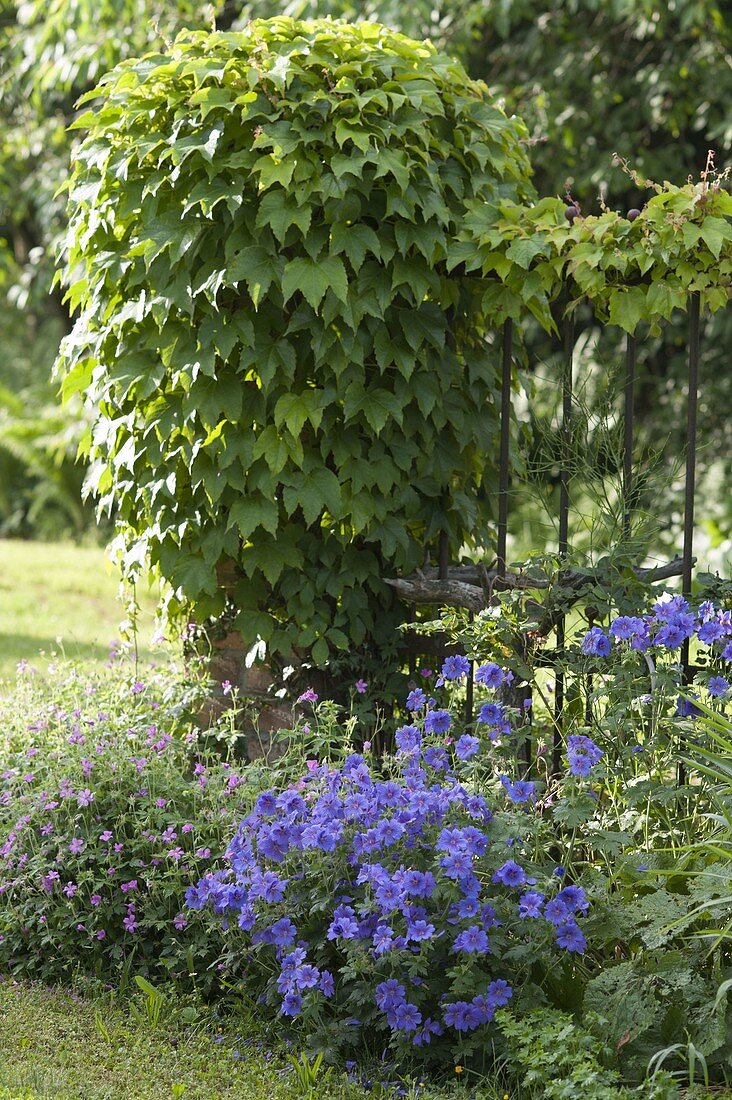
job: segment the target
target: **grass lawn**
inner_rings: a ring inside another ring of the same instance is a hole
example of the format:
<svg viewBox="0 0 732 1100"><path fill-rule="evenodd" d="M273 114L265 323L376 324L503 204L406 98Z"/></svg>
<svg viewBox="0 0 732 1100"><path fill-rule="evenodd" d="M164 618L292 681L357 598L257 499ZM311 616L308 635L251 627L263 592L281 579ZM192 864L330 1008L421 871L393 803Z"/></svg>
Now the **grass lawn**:
<svg viewBox="0 0 732 1100"><path fill-rule="evenodd" d="M106 659L110 641L118 637L118 627L126 615L124 604L118 599L119 579L102 548L81 547L66 543L44 543L0 539L0 681L14 678L17 662L23 659L39 667L46 666L53 653L63 653L69 659L92 660ZM155 603L146 588L137 595L142 608L139 618L140 653L144 657L151 655L146 647L152 633Z"/></svg>
<svg viewBox="0 0 732 1100"><path fill-rule="evenodd" d="M156 1028L146 1020L136 1022L123 1006L116 1007L107 996L96 1001L46 987L7 981L0 982L0 1100L165 1100L176 1096L188 1100L293 1100L310 1096L315 1100L362 1100L375 1094L349 1081L343 1072L319 1073L314 1091L308 1094L289 1063L283 1045L272 1052L260 1036L237 1033L235 1023L220 1031L203 1021L187 1029L165 1014ZM431 1100L465 1100L473 1093L456 1083L443 1092L415 1082L406 1095ZM390 1089L381 1092L382 1097L399 1095Z"/></svg>

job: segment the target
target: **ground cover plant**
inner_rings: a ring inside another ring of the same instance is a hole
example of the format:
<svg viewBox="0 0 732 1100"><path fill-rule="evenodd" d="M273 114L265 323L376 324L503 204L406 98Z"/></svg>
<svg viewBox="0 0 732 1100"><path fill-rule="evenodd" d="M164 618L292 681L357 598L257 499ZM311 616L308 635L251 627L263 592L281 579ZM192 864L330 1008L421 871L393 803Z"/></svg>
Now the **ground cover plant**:
<svg viewBox="0 0 732 1100"><path fill-rule="evenodd" d="M232 924L228 961L235 973L238 961L253 997L316 1049L341 1054L388 1042L402 1061L430 1065L462 1063L483 1071L522 1020L542 1026L537 1010L547 1006L575 1015L581 1043L599 1043L598 1090L641 1081L656 1069L691 1063L690 1078L723 1080L729 1054L727 997L732 968L726 937L713 935L716 922L729 920L730 864L722 859L713 821L725 797L696 769L691 788L678 788L675 769L682 742L706 745L699 709L722 711L730 684L714 666L703 675L706 704L679 693L678 649L692 634L723 670L732 621L729 612L704 600L697 609L669 594L644 615L615 617L606 629L593 627L578 638L578 659L597 668L616 648L619 665L633 656L659 662L631 743L624 743L631 722L592 724L575 719L566 739L561 774L553 774L542 743L531 773L519 753L523 714L495 696L519 678L492 659L478 665L478 722L466 725L457 689L471 663L462 656L447 657L439 677L414 688L405 704L412 718L396 730L393 762L347 751L313 761L298 783L262 793L227 849L225 864L186 892L193 912L213 906ZM625 691L630 712L635 683L619 676L618 700ZM675 672L660 673L671 654ZM506 1010L516 1023L500 1025Z"/></svg>
<svg viewBox="0 0 732 1100"><path fill-rule="evenodd" d="M244 774L222 730L202 732L192 722L203 685L167 667L143 669L113 661L111 669L90 674L61 665L45 680L26 669L20 672L16 690L0 704L4 720L0 805L2 881L0 885L0 967L4 972L51 981L69 981L77 972L116 982L134 972L204 991L217 975L212 968L221 949L214 940L193 933L182 907L185 883L200 876L241 810L249 805L258 787L259 771L253 766Z"/></svg>
<svg viewBox="0 0 732 1100"><path fill-rule="evenodd" d="M149 1027L169 1016L185 1033L176 1042L194 1046L216 1013L251 1039L250 1020L265 1028L261 1040L287 1065L287 1046L312 1067L320 1052L335 1087L346 1062L360 1079L373 1076L387 1048L389 1089L409 1089L426 1071L437 1083L446 1076L475 1096L675 1096L680 1082L724 1081L731 976L727 936L718 934L730 917L729 778L710 773L715 742L694 714L694 805L669 782L670 757L649 736L641 753L617 754L617 736L601 724L569 734L561 775L529 774L516 752L522 712L506 704L501 692L520 686L518 676L493 660L481 661L476 723L467 724L462 685L469 662L459 654L421 677L405 701L392 758L376 756L341 708L306 692L291 730L282 732L287 754L269 766L243 765L227 755L241 738L231 724L201 734L194 722L200 686L164 667L137 673L118 661L95 677L66 668L44 679L25 670L3 704L3 795L0 798L2 968L51 981L111 980ZM692 611L668 598L637 621L628 638L609 643L621 662L634 637L649 642L650 655L671 652L663 640L674 623L705 637L721 663L728 616L708 603ZM618 618L579 637L579 660L606 660L607 643L626 625ZM704 693L695 704L725 738L724 693ZM669 729L678 728L678 691L656 681ZM551 1058L559 1035L567 1052ZM32 1075L7 1079L33 1085Z"/></svg>

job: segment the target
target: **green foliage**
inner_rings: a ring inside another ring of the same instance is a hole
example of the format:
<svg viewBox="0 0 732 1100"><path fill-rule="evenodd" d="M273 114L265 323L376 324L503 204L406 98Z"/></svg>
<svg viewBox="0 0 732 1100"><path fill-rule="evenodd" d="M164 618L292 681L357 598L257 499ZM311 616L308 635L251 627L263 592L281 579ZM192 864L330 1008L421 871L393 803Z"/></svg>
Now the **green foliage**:
<svg viewBox="0 0 732 1100"><path fill-rule="evenodd" d="M257 790L257 770L250 769L246 786L236 766L212 750L212 741L190 726L190 713L201 701L201 686L165 669L133 683L127 670L84 676L69 667L66 675L47 683L27 673L20 677L11 705L3 704L3 774L0 801L0 848L3 860L3 888L0 892L0 963L4 973L66 983L77 974L115 981L126 980L131 968L161 979L207 991L219 979L212 966L223 944L184 919L184 888L206 870L211 852L225 842L232 823ZM137 981L147 998L141 1010L152 1027L160 1022L163 1003L141 978Z"/></svg>
<svg viewBox="0 0 732 1100"><path fill-rule="evenodd" d="M634 222L608 209L598 216L578 217L568 224L563 202L549 198L529 207L506 201L495 207L473 203L465 225L463 252L459 255L468 270L478 270L488 278L483 298L484 310L523 320L528 309L548 331L556 327L550 306L564 293L572 300L588 299L600 319L633 334L643 320L656 333L661 322L670 320L675 310L685 310L691 293L699 293L704 306L713 312L726 306L732 281L732 197L716 180L711 186L705 174L699 184L652 186L655 192Z"/></svg>
<svg viewBox="0 0 732 1100"><path fill-rule="evenodd" d="M0 387L7 386L24 411L18 418L4 395L0 400L0 531L45 538L79 534L93 526L93 509L81 505L82 467L74 464L83 426L76 409L61 410L50 374L60 339L69 330L69 317L58 292L50 294L55 246L65 227L65 196L57 192L68 176L72 135L66 129L75 116L74 101L121 58L145 50L162 35L173 33L197 15L197 5L183 0L55 0L50 3L8 0L0 13L0 305L2 309L4 353L0 371Z"/></svg>
<svg viewBox="0 0 732 1100"><path fill-rule="evenodd" d="M69 303L82 311L58 361L67 394L85 392L99 411L86 448L92 459L90 487L99 497L101 513L115 505L129 566L146 553L174 591L171 607L193 606L200 617L223 613L227 594L217 583L216 566L235 567L229 594L239 614L235 625L251 642L260 635L274 651L310 650L315 662L373 639L378 621L384 639L392 603L382 570L412 570L443 528L457 550L490 515L498 414L494 399L497 367L472 282L448 275L467 205L528 196L524 133L461 68L429 47L369 23L357 27L281 20L254 23L240 34L183 34L168 51L119 66L90 97L99 102L75 124L89 132L78 152L71 188L71 224L65 270Z"/></svg>
<svg viewBox="0 0 732 1100"><path fill-rule="evenodd" d="M652 1086L641 1086L636 1090L622 1087L619 1073L612 1063L617 1064L617 1052L567 1015L552 1009L537 1009L519 1020L505 1009L496 1015L497 1025L507 1044L509 1065L526 1089L549 1100L572 1100L580 1094L588 1100L617 1100L634 1096L648 1100L667 1100L678 1095L677 1088L666 1074L660 1073ZM596 1015L592 1021L596 1027L602 1023Z"/></svg>
<svg viewBox="0 0 732 1100"><path fill-rule="evenodd" d="M221 1011L194 999L178 997L166 990L166 1010L161 1025L152 1029L142 1007L141 993L129 999L114 991L101 992L83 984L69 992L34 983L3 981L0 986L0 1100L132 1100L174 1100L263 1100L301 1100L302 1091L287 1059L287 1047L262 1031L256 1015ZM372 1100L377 1092L349 1081L342 1072L319 1073L318 1100ZM427 1087L418 1092L426 1100L454 1100L454 1091ZM143 1017L140 1021L129 1005L139 1007ZM380 1095L388 1098L394 1095L388 1086Z"/></svg>

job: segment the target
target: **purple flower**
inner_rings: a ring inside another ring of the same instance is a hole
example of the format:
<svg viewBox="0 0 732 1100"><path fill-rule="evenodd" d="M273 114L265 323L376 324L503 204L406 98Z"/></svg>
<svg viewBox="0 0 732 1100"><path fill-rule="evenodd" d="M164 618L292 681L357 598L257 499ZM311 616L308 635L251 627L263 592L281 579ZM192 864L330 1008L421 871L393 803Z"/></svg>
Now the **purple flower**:
<svg viewBox="0 0 732 1100"><path fill-rule="evenodd" d="M467 676L470 670L470 662L465 656L459 655L446 657L441 670L441 676L446 680L457 680Z"/></svg>
<svg viewBox="0 0 732 1100"><path fill-rule="evenodd" d="M407 709L412 712L422 709L426 703L427 697L424 691L420 688L416 688L407 695L406 705Z"/></svg>
<svg viewBox="0 0 732 1100"><path fill-rule="evenodd" d="M430 734L446 733L451 727L452 721L449 711L443 709L439 710L428 711L425 717L425 731Z"/></svg>
<svg viewBox="0 0 732 1100"><path fill-rule="evenodd" d="M174 919L173 923L175 928L179 931L181 931L187 927L188 921L182 913L178 913Z"/></svg>
<svg viewBox="0 0 732 1100"><path fill-rule="evenodd" d="M436 930L434 925L422 919L409 921L407 925L407 939L416 942L423 942L431 939L434 935Z"/></svg>
<svg viewBox="0 0 732 1100"><path fill-rule="evenodd" d="M127 914L123 920L123 926L127 932L134 933L139 926L139 923L136 919L134 904L129 904L127 910Z"/></svg>
<svg viewBox="0 0 732 1100"><path fill-rule="evenodd" d="M318 694L311 688L309 688L299 696L296 703L309 702L318 702Z"/></svg>
<svg viewBox="0 0 732 1100"><path fill-rule="evenodd" d="M302 1008L302 996L295 992L288 992L283 999L281 1011L283 1015L294 1017L298 1015Z"/></svg>
<svg viewBox="0 0 732 1100"><path fill-rule="evenodd" d="M563 925L571 919L572 911L564 902L561 898L557 897L546 903L544 911L544 916L549 922L558 926Z"/></svg>
<svg viewBox="0 0 732 1100"><path fill-rule="evenodd" d="M543 895L537 891L529 891L520 898L519 905L519 916L521 919L532 918L537 918L541 916L541 907L545 900Z"/></svg>
<svg viewBox="0 0 732 1100"><path fill-rule="evenodd" d="M381 982L376 986L375 993L375 1001L378 1008L382 1011L387 1011L398 1006L406 1002L406 994L405 987L395 979L391 978Z"/></svg>
<svg viewBox="0 0 732 1100"><path fill-rule="evenodd" d="M396 1006L393 1012L393 1019L389 1021L396 1030L408 1032L416 1031L422 1020L421 1014L417 1008L412 1004L406 1002Z"/></svg>
<svg viewBox="0 0 732 1100"><path fill-rule="evenodd" d="M528 881L525 871L514 860L510 860L505 863L496 871L492 877L492 882L502 884L513 887L518 887L523 885Z"/></svg>
<svg viewBox="0 0 732 1100"><path fill-rule="evenodd" d="M494 703L487 703L482 706L478 718L478 722L488 725L496 726L505 720L505 713L503 708L500 704Z"/></svg>
<svg viewBox="0 0 732 1100"><path fill-rule="evenodd" d="M102 898L100 895L95 893L91 895L90 899L90 903L93 907L97 907L101 904Z"/></svg>
<svg viewBox="0 0 732 1100"><path fill-rule="evenodd" d="M355 689L358 694L363 694L367 691L368 683L362 679L358 679L355 684Z"/></svg>
<svg viewBox="0 0 732 1100"><path fill-rule="evenodd" d="M594 765L598 763L604 752L588 737L584 735L570 735L567 739L567 757L572 775L579 776L587 776Z"/></svg>
<svg viewBox="0 0 732 1100"><path fill-rule="evenodd" d="M86 842L80 837L75 837L68 846L70 852L75 855L81 854L84 850L86 846Z"/></svg>
<svg viewBox="0 0 732 1100"><path fill-rule="evenodd" d="M77 803L80 807L87 807L94 801L95 795L90 789L86 788L77 793L76 799Z"/></svg>
<svg viewBox="0 0 732 1100"><path fill-rule="evenodd" d="M505 682L505 675L500 666L493 662L489 662L478 667L475 674L475 681L482 684L487 688L492 689L497 689Z"/></svg>
<svg viewBox="0 0 732 1100"><path fill-rule="evenodd" d="M395 743L398 750L402 752L411 752L416 751L420 748L422 739L420 730L415 725L406 725L397 729L395 733Z"/></svg>
<svg viewBox="0 0 732 1100"><path fill-rule="evenodd" d="M582 954L586 950L587 944L586 940L582 932L576 924L570 921L558 928L556 939L557 944L562 947L571 952Z"/></svg>
<svg viewBox="0 0 732 1100"><path fill-rule="evenodd" d="M570 885L562 889L557 895L557 900L560 900L572 912L580 911L586 913L589 907L589 902L583 888L576 885Z"/></svg>
<svg viewBox="0 0 732 1100"><path fill-rule="evenodd" d="M390 950L393 944L394 938L394 931L389 925L381 924L377 926L372 938L373 949L376 956L380 956Z"/></svg>
<svg viewBox="0 0 732 1100"><path fill-rule="evenodd" d="M730 685L728 681L723 676L713 676L708 680L707 689L710 695L714 697L719 697L723 696L728 692Z"/></svg>
<svg viewBox="0 0 732 1100"><path fill-rule="evenodd" d="M620 616L611 623L609 628L609 632L615 639L620 640L628 641L632 640L635 636L640 635L647 631L646 623L642 618L634 616Z"/></svg>
<svg viewBox="0 0 732 1100"><path fill-rule="evenodd" d="M464 1031L473 1030L482 1023L482 1012L479 1006L463 1001L459 1001L445 1005L443 1018L446 1025L452 1027L458 1031Z"/></svg>
<svg viewBox="0 0 732 1100"><path fill-rule="evenodd" d="M582 641L582 652L586 655L608 656L611 651L611 641L601 628L593 626L585 635Z"/></svg>
<svg viewBox="0 0 732 1100"><path fill-rule="evenodd" d="M516 804L524 803L535 796L536 783L531 781L517 780L514 784L507 776L503 775L500 780L510 800Z"/></svg>
<svg viewBox="0 0 732 1100"><path fill-rule="evenodd" d="M477 737L465 734L459 738L455 745L455 751L456 755L460 760L465 761L476 754L479 751L480 743Z"/></svg>
<svg viewBox="0 0 732 1100"><path fill-rule="evenodd" d="M487 933L477 925L472 925L460 933L455 939L453 947L456 952L475 953L483 954L488 952L489 948Z"/></svg>

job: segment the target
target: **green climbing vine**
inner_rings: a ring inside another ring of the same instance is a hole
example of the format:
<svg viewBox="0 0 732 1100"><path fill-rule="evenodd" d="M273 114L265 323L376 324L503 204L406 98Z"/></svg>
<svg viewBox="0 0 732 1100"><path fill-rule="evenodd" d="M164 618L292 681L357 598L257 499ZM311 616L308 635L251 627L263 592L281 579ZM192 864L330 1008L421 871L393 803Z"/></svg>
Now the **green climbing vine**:
<svg viewBox="0 0 732 1100"><path fill-rule="evenodd" d="M698 291L703 306L714 312L727 304L732 283L732 195L725 189L726 173L717 176L708 165L699 182L653 184L634 175L637 184L653 192L644 207L629 217L606 208L597 215L584 216L576 203L547 197L532 205L506 200L486 205L472 200L453 265L486 278L482 301L485 312L494 318L501 315L521 322L529 310L548 332L555 327L551 306L562 295L568 295L571 301L590 300L598 318L633 334L641 322L647 322L653 332L677 310L686 310L689 295Z"/></svg>
<svg viewBox="0 0 732 1100"><path fill-rule="evenodd" d="M89 483L102 511L115 510L124 564L132 571L146 558L168 585L169 606L199 620L224 613L250 643L263 638L272 652L309 654L319 664L338 651L381 646L401 614L383 577L413 569L445 530L454 549L474 543L491 519L497 478L498 356L487 340L475 281L448 274L467 205L532 197L523 124L505 116L482 85L432 47L372 24L307 23L282 18L251 23L243 33L184 34L166 51L118 66L86 100L92 104L75 125L85 131L70 184L70 226L63 277L78 318L57 364L66 393L84 393L94 408L95 424L84 445L91 460Z"/></svg>

